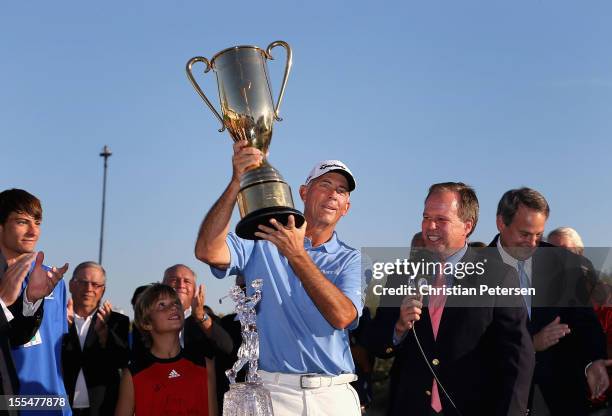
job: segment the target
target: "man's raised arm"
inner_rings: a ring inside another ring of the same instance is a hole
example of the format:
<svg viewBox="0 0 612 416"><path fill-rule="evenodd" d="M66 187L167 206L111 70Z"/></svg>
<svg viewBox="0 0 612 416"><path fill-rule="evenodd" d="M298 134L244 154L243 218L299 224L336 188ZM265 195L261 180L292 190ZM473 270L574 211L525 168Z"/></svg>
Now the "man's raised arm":
<svg viewBox="0 0 612 416"><path fill-rule="evenodd" d="M195 256L201 261L221 269L227 268L230 262L230 253L226 242L231 216L240 188L240 176L250 168L259 166L264 158L261 151L248 145L247 141L240 141L235 143L233 147L234 153L232 158L233 172L231 180L221 196L214 204L205 217L200 227L195 247Z"/></svg>

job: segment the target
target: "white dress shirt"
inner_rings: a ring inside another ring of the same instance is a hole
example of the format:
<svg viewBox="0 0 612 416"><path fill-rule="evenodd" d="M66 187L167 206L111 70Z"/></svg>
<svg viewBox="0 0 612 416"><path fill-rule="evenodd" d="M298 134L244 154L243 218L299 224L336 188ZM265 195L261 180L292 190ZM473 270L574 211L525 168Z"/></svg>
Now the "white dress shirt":
<svg viewBox="0 0 612 416"><path fill-rule="evenodd" d="M72 408L90 408L87 386L84 377L83 369L80 369L76 383L73 404ZM97 308L93 313L86 317L82 317L75 313L74 314L74 321L75 329L79 338L81 350L83 350L85 341L88 333L93 316L97 313Z"/></svg>
<svg viewBox="0 0 612 416"><path fill-rule="evenodd" d="M497 243L497 247L502 259L504 263L514 268L518 272L516 273L520 273L518 266L518 260L513 257L505 250L501 244L501 238L498 238ZM526 275L529 282L530 287L532 287L532 257L530 257L524 261L524 271Z"/></svg>

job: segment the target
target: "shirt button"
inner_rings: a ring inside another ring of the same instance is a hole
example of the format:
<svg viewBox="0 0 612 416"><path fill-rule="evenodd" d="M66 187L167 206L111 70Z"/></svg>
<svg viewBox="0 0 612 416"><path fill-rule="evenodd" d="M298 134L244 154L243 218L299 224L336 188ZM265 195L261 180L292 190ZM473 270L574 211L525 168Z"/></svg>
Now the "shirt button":
<svg viewBox="0 0 612 416"><path fill-rule="evenodd" d="M425 393L427 396L431 396L431 391L427 390L426 389Z"/></svg>
<svg viewBox="0 0 612 416"><path fill-rule="evenodd" d="M432 363L434 366L438 366L440 362L439 361L438 359L434 359L433 358Z"/></svg>
<svg viewBox="0 0 612 416"><path fill-rule="evenodd" d="M385 351L387 354L393 352L393 348L392 347L388 347Z"/></svg>

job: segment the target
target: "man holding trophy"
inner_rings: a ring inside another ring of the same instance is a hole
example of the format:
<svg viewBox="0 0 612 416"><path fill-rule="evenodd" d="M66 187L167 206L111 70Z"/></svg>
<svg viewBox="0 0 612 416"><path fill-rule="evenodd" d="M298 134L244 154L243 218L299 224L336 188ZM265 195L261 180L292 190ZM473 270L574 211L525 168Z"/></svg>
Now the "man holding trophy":
<svg viewBox="0 0 612 416"><path fill-rule="evenodd" d="M267 162L273 122L281 120L278 111L291 65L292 55L289 44L276 40L265 50L252 46L236 46L217 53L210 61L203 57L194 57L187 64L187 74L196 91L222 124L220 131L227 129L234 140L232 164L233 174L230 183L206 216L200 228L195 248L196 257L209 265L217 278L240 274L244 276L250 296L253 292L253 281L261 279L257 287L263 286L257 308L256 325L259 338L259 377L271 395L273 415L361 415L358 396L349 383L356 379L346 328L356 327L363 305L360 252L342 243L335 232L336 223L350 210L350 194L355 188L354 176L346 165L336 159L317 163L298 192L304 204L304 216L294 208L291 191L278 171ZM271 49L281 45L287 53L284 77L276 105L273 104L266 62L272 58ZM191 69L195 63L205 64L205 73L213 69L217 77L222 115L217 111L196 82ZM234 233L229 231L231 215L236 202L240 208L241 219Z"/></svg>
<svg viewBox="0 0 612 416"><path fill-rule="evenodd" d="M248 169L262 162L262 153L245 142L237 142L234 147L232 180L220 198L211 209L202 223L195 249L197 258L210 265L214 275L220 278L240 272L246 276L248 288L252 279L263 277L265 287L258 311L257 319L260 341L260 377L271 394L275 416L313 413L335 415L360 415L358 396L349 383L355 379L353 363L346 329L356 325L363 304L360 273L360 253L339 240L334 230L341 217L347 214L350 204L350 193L354 188L354 179L349 169L340 161L327 161L317 164L299 192L304 204L305 224L297 228L291 215L286 226L272 218L267 225L260 225L256 234L261 240L246 240L228 232L231 214L240 188L239 178Z"/></svg>

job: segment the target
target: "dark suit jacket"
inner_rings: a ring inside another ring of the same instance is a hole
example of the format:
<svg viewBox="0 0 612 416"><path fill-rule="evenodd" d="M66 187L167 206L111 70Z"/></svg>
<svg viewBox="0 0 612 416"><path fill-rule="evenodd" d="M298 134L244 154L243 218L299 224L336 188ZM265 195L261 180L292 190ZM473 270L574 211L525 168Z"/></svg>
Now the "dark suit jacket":
<svg viewBox="0 0 612 416"><path fill-rule="evenodd" d="M212 332L208 337L201 329L195 318L191 314L185 321L184 330L185 350L194 349L199 352L203 353L205 357L212 359L219 353L223 353L227 354L231 353L233 347L233 343L230 336L220 324L219 322L212 317L209 319L213 319Z"/></svg>
<svg viewBox="0 0 612 416"><path fill-rule="evenodd" d="M226 354L230 354L234 345L230 336L221 325L218 318L210 316L213 321L212 330L210 336L207 336L201 329L194 317L190 315L185 321L183 332L185 342L184 349L191 350L202 353L206 357L211 359L216 357L219 353ZM131 361L136 361L146 358L148 349L145 345L139 330L135 326L131 329L133 338L132 343Z"/></svg>
<svg viewBox="0 0 612 416"><path fill-rule="evenodd" d="M534 363L534 353L530 337L526 330L526 309L521 305L522 299L517 296L466 297L448 295L442 316L437 337L434 341L429 311L426 306L422 309L421 319L415 323L414 332L409 331L399 345L393 346L394 326L399 316L399 307L378 307L376 316L367 329L364 344L381 358L396 356L391 370L389 415L429 415L431 410L431 393L433 377L414 337L415 332L428 360L459 410L464 415L525 415ZM487 258L484 276L454 279L454 286L477 287L481 284L492 286L516 287L519 278L513 268ZM484 261L483 255L469 247L461 262L475 262ZM445 416L457 414L440 388L440 396Z"/></svg>
<svg viewBox="0 0 612 416"><path fill-rule="evenodd" d="M108 336L105 348L100 344L98 336L94 328L97 319L97 315L93 317L82 350L74 323L70 326L68 334L64 336L62 348L62 362L64 383L69 397L70 404L73 404L76 384L79 372L82 368L88 391L90 407L90 415L106 415L113 414L117 400L120 377L119 370L127 367L129 351L128 346L129 317L113 311L107 323L108 329Z"/></svg>
<svg viewBox="0 0 612 416"><path fill-rule="evenodd" d="M591 306L584 306L584 293L588 292L582 287L586 282L583 271L585 262L583 258L567 250L542 242L532 257L532 269L531 284L536 291L532 301L531 317L527 324L530 334L534 335L559 316L561 322L569 325L571 333L562 338L559 343L541 352L536 353L536 363L534 381L539 385L545 400L553 415L562 415L569 414L578 416L588 413L587 387L584 369L589 362L606 357L606 342L605 335ZM495 247L499 236L495 236L489 247ZM496 254L501 258L497 250L491 250Z"/></svg>
<svg viewBox="0 0 612 416"><path fill-rule="evenodd" d="M0 341L1 355L0 359L4 361L9 374L0 374L0 394L9 394L3 391L2 377L8 377L12 386L13 394L19 393L19 384L17 375L11 353L11 347L16 347L24 344L30 341L38 329L42 321L44 301L32 317L24 317L22 312L23 298L23 293L12 306L8 307L9 311L13 314L13 318L9 323L1 307L0 310Z"/></svg>
<svg viewBox="0 0 612 416"><path fill-rule="evenodd" d="M13 314L13 318L9 323L1 307L0 309L0 360L4 361L0 364L0 395L11 394L17 394L19 391L19 382L11 353L11 347L16 347L30 341L38 329L42 321L44 300L38 309L32 317L24 317L22 311L22 297L20 296L14 304L8 307L9 311ZM9 380L11 391L5 391L3 379ZM5 410L0 410L0 415L16 414L16 412L9 412Z"/></svg>

